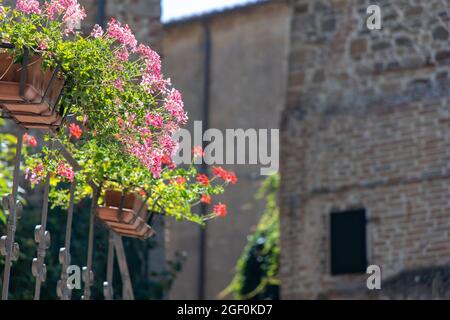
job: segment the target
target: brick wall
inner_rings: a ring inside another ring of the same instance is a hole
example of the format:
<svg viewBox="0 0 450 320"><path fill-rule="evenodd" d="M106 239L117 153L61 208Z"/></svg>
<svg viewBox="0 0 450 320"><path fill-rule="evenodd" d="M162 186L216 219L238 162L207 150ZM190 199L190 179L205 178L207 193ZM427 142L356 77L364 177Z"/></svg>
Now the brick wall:
<svg viewBox="0 0 450 320"><path fill-rule="evenodd" d="M331 276L329 270L329 212L365 206L368 218L368 263L381 266L384 280L392 277L404 270L450 263L450 180L450 107L450 59L449 16L450 0L407 1L370 1L332 0L320 1L292 0L291 42L287 97L281 123L282 185L280 195L282 218L281 224L282 250L281 273L283 298L302 298L333 297L365 288L366 276ZM365 26L366 10L369 4L379 4L382 10L382 30L369 31Z"/></svg>
<svg viewBox="0 0 450 320"><path fill-rule="evenodd" d="M159 52L161 52L162 30L162 25L160 21L161 9L160 0L104 0L104 11L103 15L105 19L104 26L106 28L107 23L112 16L122 23L130 25L138 40L150 45ZM99 15L98 10L100 1L88 0L80 0L79 2L84 6L88 14L87 18L83 22L83 29L84 33L89 33L92 27L95 23L99 23L98 19Z"/></svg>

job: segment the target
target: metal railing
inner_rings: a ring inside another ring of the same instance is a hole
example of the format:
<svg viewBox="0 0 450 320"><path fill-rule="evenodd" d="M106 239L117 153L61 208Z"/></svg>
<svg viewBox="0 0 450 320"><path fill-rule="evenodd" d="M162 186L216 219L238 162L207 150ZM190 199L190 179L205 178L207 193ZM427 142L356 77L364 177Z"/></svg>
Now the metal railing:
<svg viewBox="0 0 450 320"><path fill-rule="evenodd" d="M19 128L14 166L13 181L11 194L5 196L2 201L4 209L8 212L7 227L7 234L0 238L0 252L5 258L5 263L3 275L2 300L8 300L11 270L13 262L17 261L19 257L19 245L15 240L15 234L19 217L22 211L22 206L18 199L19 181L23 143L22 136L24 132L24 128ZM35 227L34 238L37 245L37 256L33 259L31 269L33 275L36 279L35 286L34 299L39 301L42 285L46 280L47 269L45 262L46 252L51 244L51 238L47 228L48 207L49 201L50 175L47 176L44 182L44 187L41 220L40 224ZM113 272L114 258L117 257L122 283L122 300L133 300L134 296L123 243L121 236L109 230L108 255L106 269L106 280L103 284L105 300L113 300ZM62 267L60 278L57 284L56 290L58 298L62 300L71 300L71 288L68 284L68 277L67 270L71 263L70 247L73 227L74 197L76 183L75 179L70 185L64 246L59 251L59 262ZM82 269L82 278L84 285L83 300L91 300L91 289L94 279L93 263L94 241L94 225L98 201L102 186L98 186L91 181L90 184L93 190L92 204L90 210L88 241L86 264ZM49 148L58 149L75 171L82 169L77 162L58 140L54 140L49 143Z"/></svg>

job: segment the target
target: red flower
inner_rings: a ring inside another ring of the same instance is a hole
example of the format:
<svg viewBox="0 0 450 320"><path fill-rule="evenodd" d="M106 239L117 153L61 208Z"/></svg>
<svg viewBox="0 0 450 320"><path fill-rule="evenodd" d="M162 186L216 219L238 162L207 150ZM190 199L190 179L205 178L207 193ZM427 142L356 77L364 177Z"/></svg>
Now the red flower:
<svg viewBox="0 0 450 320"><path fill-rule="evenodd" d="M227 208L226 204L219 203L215 205L213 210L214 214L218 217L225 217L227 214Z"/></svg>
<svg viewBox="0 0 450 320"><path fill-rule="evenodd" d="M173 163L170 157L165 154L164 154L161 159L161 162L165 165L170 169L174 169L176 167L175 163Z"/></svg>
<svg viewBox="0 0 450 320"><path fill-rule="evenodd" d="M228 172L228 176L226 180L227 182L231 182L234 186L236 184L238 180L236 174L233 172Z"/></svg>
<svg viewBox="0 0 450 320"><path fill-rule="evenodd" d="M175 181L178 185L182 185L182 184L186 183L186 179L185 178L180 176L181 177L177 177L175 180Z"/></svg>
<svg viewBox="0 0 450 320"><path fill-rule="evenodd" d="M170 165L172 162L170 158L170 157L165 154L164 154L161 159L162 163L166 165Z"/></svg>
<svg viewBox="0 0 450 320"><path fill-rule="evenodd" d="M25 133L22 138L23 139L23 143L27 144L33 147L36 147L37 145L37 141L35 137L27 134L28 133Z"/></svg>
<svg viewBox="0 0 450 320"><path fill-rule="evenodd" d="M206 187L209 185L209 178L204 174L198 174L196 179L197 179L198 182L202 184Z"/></svg>
<svg viewBox="0 0 450 320"><path fill-rule="evenodd" d="M204 152L201 146L195 146L192 150L194 157L195 158L202 158L204 156Z"/></svg>
<svg viewBox="0 0 450 320"><path fill-rule="evenodd" d="M65 178L71 182L73 181L74 177L74 173L72 167L64 162L60 162L62 163L59 163L57 169L56 168L56 173L60 176Z"/></svg>
<svg viewBox="0 0 450 320"><path fill-rule="evenodd" d="M237 177L235 173L230 171L227 171L221 167L213 167L213 174L217 177L222 178L225 182L230 183L230 181L233 185L237 183Z"/></svg>
<svg viewBox="0 0 450 320"><path fill-rule="evenodd" d="M224 177L226 177L227 173L227 171L221 167L215 167L217 166L213 167L213 174L217 177L219 177L225 180Z"/></svg>
<svg viewBox="0 0 450 320"><path fill-rule="evenodd" d="M32 146L32 147L36 147L37 145L37 141L35 137L34 136L30 136L28 140L28 144Z"/></svg>
<svg viewBox="0 0 450 320"><path fill-rule="evenodd" d="M201 199L200 201L202 202L200 203L209 204L211 203L211 198L210 196L206 194L202 194Z"/></svg>
<svg viewBox="0 0 450 320"><path fill-rule="evenodd" d="M76 123L71 123L69 127L70 136L75 137L77 139L79 139L81 136L83 132L79 125L75 124Z"/></svg>

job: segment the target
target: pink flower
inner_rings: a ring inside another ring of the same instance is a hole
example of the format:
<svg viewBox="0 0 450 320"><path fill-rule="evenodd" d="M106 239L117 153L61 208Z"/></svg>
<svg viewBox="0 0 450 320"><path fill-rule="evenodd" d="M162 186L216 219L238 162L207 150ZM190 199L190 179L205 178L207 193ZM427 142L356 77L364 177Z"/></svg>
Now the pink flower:
<svg viewBox="0 0 450 320"><path fill-rule="evenodd" d="M163 125L163 120L162 116L158 115L147 114L146 117L146 121L147 125L150 125L157 128L161 128Z"/></svg>
<svg viewBox="0 0 450 320"><path fill-rule="evenodd" d="M204 156L204 152L201 146L195 146L192 151L193 153L194 158L202 158Z"/></svg>
<svg viewBox="0 0 450 320"><path fill-rule="evenodd" d="M64 162L61 162L57 167L56 172L58 175L64 178L65 178L71 182L73 181L74 177L74 173L72 167Z"/></svg>
<svg viewBox="0 0 450 320"><path fill-rule="evenodd" d="M73 32L74 28L79 28L82 20L86 17L86 14L84 8L80 6L80 4L76 1L71 1L69 2L73 2L73 4L67 8L66 12L63 17L63 21L65 22L66 26L65 33L67 34Z"/></svg>
<svg viewBox="0 0 450 320"><path fill-rule="evenodd" d="M180 126L176 123L173 121L166 121L163 125L163 126L162 130L168 134L172 135L173 134L179 130Z"/></svg>
<svg viewBox="0 0 450 320"><path fill-rule="evenodd" d="M157 52L156 52L146 45L140 44L137 49L137 53L144 58L145 58L146 62L146 71L150 73L152 73L156 75L160 75L161 73L161 59Z"/></svg>
<svg viewBox="0 0 450 320"><path fill-rule="evenodd" d="M123 81L121 79L117 79L115 82L115 86L119 91L123 92L124 90L123 85Z"/></svg>
<svg viewBox="0 0 450 320"><path fill-rule="evenodd" d="M166 154L173 155L176 151L178 147L178 145L176 141L174 140L172 136L168 135L164 135L158 138L158 143L160 147Z"/></svg>
<svg viewBox="0 0 450 320"><path fill-rule="evenodd" d="M48 45L47 45L46 41L41 41L38 46L38 49L41 50L46 50L48 49Z"/></svg>
<svg viewBox="0 0 450 320"><path fill-rule="evenodd" d="M187 121L187 116L185 112L184 111L184 102L183 104L181 93L177 90L173 88L168 94L165 100L164 106L166 110L168 110L175 119L179 124L185 124Z"/></svg>
<svg viewBox="0 0 450 320"><path fill-rule="evenodd" d="M118 23L113 17L108 24L107 32L109 37L117 40L122 44L128 47L130 50L135 51L137 46L137 41L129 26L127 25L122 26L119 21Z"/></svg>
<svg viewBox="0 0 450 320"><path fill-rule="evenodd" d="M103 36L104 32L101 26L97 24L96 24L93 29L91 33L91 36L95 38L99 38Z"/></svg>
<svg viewBox="0 0 450 320"><path fill-rule="evenodd" d="M170 80L164 80L161 71L161 58L156 52L146 45L140 44L136 50L139 55L145 59L146 66L144 70L142 70L142 76L141 85L145 86L149 93L153 93L159 90L165 90L166 86L170 85Z"/></svg>
<svg viewBox="0 0 450 320"><path fill-rule="evenodd" d="M175 183L179 185L182 185L186 183L186 179L184 177L180 176L175 179Z"/></svg>
<svg viewBox="0 0 450 320"><path fill-rule="evenodd" d="M0 4L0 14L2 17L5 13L5 11L4 6L1 6Z"/></svg>
<svg viewBox="0 0 450 320"><path fill-rule="evenodd" d="M36 0L17 0L16 9L24 13L29 14L39 14L41 13L41 9L39 7L40 5L38 1Z"/></svg>
<svg viewBox="0 0 450 320"><path fill-rule="evenodd" d="M35 185L36 184L37 184L43 179L44 175L44 165L41 163L39 163L35 168L31 169L32 168L27 168L25 171L25 179L29 180L31 184Z"/></svg>
<svg viewBox="0 0 450 320"><path fill-rule="evenodd" d="M84 8L79 4L77 0L51 0L46 6L46 11L52 21L58 17L58 16L62 15L62 19L65 24L66 28L64 31L66 35L67 34L72 33L74 29L79 27L81 22L86 16Z"/></svg>
<svg viewBox="0 0 450 320"><path fill-rule="evenodd" d="M24 133L22 138L23 142L24 143L29 145L33 147L36 147L38 143L35 137L26 133Z"/></svg>
<svg viewBox="0 0 450 320"><path fill-rule="evenodd" d="M129 55L129 53L125 46L124 48L120 49L116 52L116 59L119 61L125 62L128 61Z"/></svg>

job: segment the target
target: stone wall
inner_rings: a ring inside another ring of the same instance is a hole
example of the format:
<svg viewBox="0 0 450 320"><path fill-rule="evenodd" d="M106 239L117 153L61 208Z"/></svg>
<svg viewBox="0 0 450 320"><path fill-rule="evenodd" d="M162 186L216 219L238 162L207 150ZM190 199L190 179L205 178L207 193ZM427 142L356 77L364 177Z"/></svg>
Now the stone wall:
<svg viewBox="0 0 450 320"><path fill-rule="evenodd" d="M410 1L406 0L386 1L326 0L322 1L299 0L292 1L293 11L287 97L281 123L282 135L281 155L282 159L281 212L282 259L281 264L282 298L302 298L333 297L333 292L352 292L365 287L367 275L345 276L330 276L329 215L331 211L365 207L368 215L368 262L382 267L383 280L389 278L404 270L442 265L450 261L450 201L449 165L450 129L450 75L449 0ZM368 30L365 25L366 9L371 4L379 4L382 11L382 30Z"/></svg>

